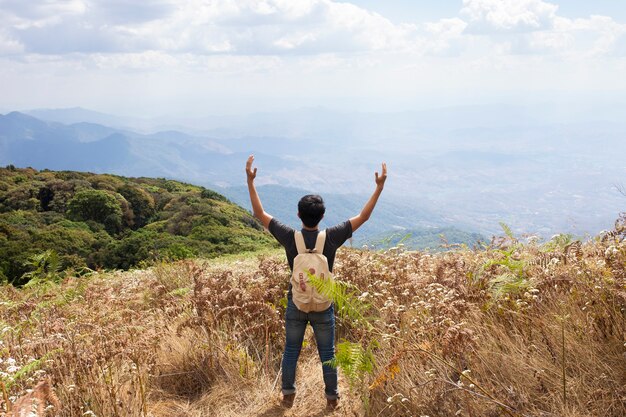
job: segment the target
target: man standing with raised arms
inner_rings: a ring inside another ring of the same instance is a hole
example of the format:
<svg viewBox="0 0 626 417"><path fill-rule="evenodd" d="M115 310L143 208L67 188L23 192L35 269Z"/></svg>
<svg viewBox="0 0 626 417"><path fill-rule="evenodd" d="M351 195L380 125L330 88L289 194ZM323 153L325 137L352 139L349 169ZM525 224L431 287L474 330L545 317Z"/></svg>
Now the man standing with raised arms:
<svg viewBox="0 0 626 417"><path fill-rule="evenodd" d="M289 408L293 405L296 391L295 385L296 367L304 336L307 323L310 323L313 328L319 355L321 360L328 408L335 409L338 405L337 369L323 363L334 359L335 347L334 338L335 328L334 305L323 311L302 312L298 309L292 300L292 287L290 283L285 320L286 343L282 361L282 405ZM325 231L326 235L323 246L323 255L327 258L329 270L332 271L336 251L357 229L369 219L383 189L387 176L387 167L383 162L381 174L375 173L376 188L372 195L358 215ZM280 222L264 211L263 207L254 184L258 168L251 168L255 157L251 155L246 164L247 184L254 215L285 249L289 267L293 270L294 259L299 254L295 238L296 231ZM307 249L315 248L320 230L318 226L325 213L324 203L320 195L306 195L298 202L298 216L302 222L301 234Z"/></svg>

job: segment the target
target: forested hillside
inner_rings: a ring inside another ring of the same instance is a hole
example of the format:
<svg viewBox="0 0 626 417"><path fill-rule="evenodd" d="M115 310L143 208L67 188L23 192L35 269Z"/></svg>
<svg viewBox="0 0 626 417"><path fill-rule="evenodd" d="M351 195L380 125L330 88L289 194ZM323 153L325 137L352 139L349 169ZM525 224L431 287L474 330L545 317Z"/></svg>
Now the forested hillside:
<svg viewBox="0 0 626 417"><path fill-rule="evenodd" d="M70 171L40 171L9 166L0 170L0 280L22 285L29 279L60 270L73 269L76 273L101 268L128 268L159 259L177 260L195 256L210 257L222 254L254 250L272 245L272 239L246 210L229 202L225 197L209 189L166 179L135 178Z"/></svg>

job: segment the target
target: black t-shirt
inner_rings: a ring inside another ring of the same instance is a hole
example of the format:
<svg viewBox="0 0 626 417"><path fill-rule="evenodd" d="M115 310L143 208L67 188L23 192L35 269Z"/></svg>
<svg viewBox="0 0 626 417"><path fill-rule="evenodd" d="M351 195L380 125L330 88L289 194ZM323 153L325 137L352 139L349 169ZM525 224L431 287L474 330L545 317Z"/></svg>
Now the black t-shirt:
<svg viewBox="0 0 626 417"><path fill-rule="evenodd" d="M323 254L328 259L329 269L332 273L336 250L348 239L352 236L352 227L350 221L346 221L326 230L326 237ZM272 217L269 225L268 230L285 249L288 262L290 269L293 270L293 263L295 258L298 254L295 242L295 230ZM319 230L313 231L302 229L303 238L307 249L314 249Z"/></svg>

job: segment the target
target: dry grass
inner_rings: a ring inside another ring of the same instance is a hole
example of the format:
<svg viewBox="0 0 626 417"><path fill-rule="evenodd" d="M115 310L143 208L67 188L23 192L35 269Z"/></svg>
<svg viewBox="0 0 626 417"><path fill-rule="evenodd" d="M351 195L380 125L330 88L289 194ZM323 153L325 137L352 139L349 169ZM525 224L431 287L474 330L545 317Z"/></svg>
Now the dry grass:
<svg viewBox="0 0 626 417"><path fill-rule="evenodd" d="M338 338L375 347L375 372L361 376L351 390L341 372L342 407L334 413L326 412L320 368L313 339L308 333L298 369L298 393L293 410L280 409L279 376L283 342L283 301L289 275L281 254L213 261L191 261L159 265L144 271L104 273L24 290L0 288L0 370L4 391L0 414L44 377L49 378L61 404L53 415L64 416L317 416L535 416L622 416L626 414L626 245L621 231L586 243L577 252L558 245L548 247L504 238L481 250L458 249L439 254L393 250L383 253L342 249L337 258L335 274L359 288L360 301L369 302L373 328L359 326L347 319L338 321Z"/></svg>

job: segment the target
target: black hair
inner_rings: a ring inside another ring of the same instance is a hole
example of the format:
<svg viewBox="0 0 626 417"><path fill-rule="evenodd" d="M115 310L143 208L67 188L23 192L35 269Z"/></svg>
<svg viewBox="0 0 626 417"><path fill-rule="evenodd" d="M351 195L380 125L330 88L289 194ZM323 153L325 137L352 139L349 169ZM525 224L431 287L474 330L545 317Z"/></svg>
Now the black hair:
<svg viewBox="0 0 626 417"><path fill-rule="evenodd" d="M322 218L325 212L324 202L321 196L317 195L306 195L301 198L298 204L298 210L299 216L303 223L307 227L314 227L318 225Z"/></svg>

